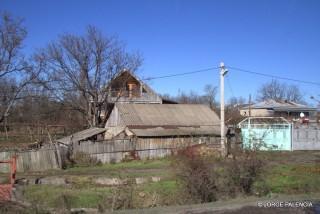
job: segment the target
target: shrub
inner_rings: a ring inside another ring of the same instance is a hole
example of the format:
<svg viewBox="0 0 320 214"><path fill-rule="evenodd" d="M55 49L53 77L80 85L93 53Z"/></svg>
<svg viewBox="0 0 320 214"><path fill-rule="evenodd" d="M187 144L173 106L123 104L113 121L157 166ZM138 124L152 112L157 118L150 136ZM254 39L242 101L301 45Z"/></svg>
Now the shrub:
<svg viewBox="0 0 320 214"><path fill-rule="evenodd" d="M92 166L101 165L102 163L96 158L92 157L88 154L81 152L77 152L73 155L72 159L73 161L73 165L80 166Z"/></svg>
<svg viewBox="0 0 320 214"><path fill-rule="evenodd" d="M98 208L99 212L103 213L105 212L107 208L111 207L111 211L115 210L126 209L130 209L135 208L134 201L134 197L135 183L134 179L127 178L125 183L120 185L114 186L112 187L111 191L111 195L106 197L103 202L98 204Z"/></svg>
<svg viewBox="0 0 320 214"><path fill-rule="evenodd" d="M62 193L59 197L58 196L54 202L55 207L59 209L59 212L65 212L71 209L72 207L71 208L72 202L72 197L74 197L70 194L66 193Z"/></svg>
<svg viewBox="0 0 320 214"><path fill-rule="evenodd" d="M260 176L262 169L263 161L259 159L254 151L240 151L236 154L234 154L232 159L228 158L188 155L188 152L179 152L179 154L173 163L177 178L186 201L190 200L196 203L212 202L220 198L227 198L234 197L240 194L244 194L248 195L253 194L254 182L261 181Z"/></svg>
<svg viewBox="0 0 320 214"><path fill-rule="evenodd" d="M191 156L185 155L187 156L179 156L176 163L175 169L177 169L177 177L178 181L182 187L185 195L186 196L185 200L194 202L198 203L211 202L216 200L216 194L217 190L216 181L216 174L214 169L206 159L196 156Z"/></svg>

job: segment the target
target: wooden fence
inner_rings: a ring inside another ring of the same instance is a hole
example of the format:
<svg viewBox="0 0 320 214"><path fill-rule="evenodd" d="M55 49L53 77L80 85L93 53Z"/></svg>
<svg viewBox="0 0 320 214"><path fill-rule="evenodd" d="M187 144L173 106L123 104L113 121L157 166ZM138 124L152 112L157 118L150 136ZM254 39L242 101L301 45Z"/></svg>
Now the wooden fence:
<svg viewBox="0 0 320 214"><path fill-rule="evenodd" d="M87 154L103 163L111 163L120 162L127 157L134 155L138 158L143 159L164 157L170 155L180 149L184 148L188 146L196 145L205 143L213 146L219 149L219 138L213 137L190 137L186 138L182 137L176 137L172 138L145 138L131 139L112 140L97 142L87 141L83 141L79 143L73 143L73 152L75 153L79 152Z"/></svg>
<svg viewBox="0 0 320 214"><path fill-rule="evenodd" d="M37 150L19 151L4 151L0 152L0 160L5 160L10 159L13 155L17 155L17 171L19 172L32 171L42 171L50 169L57 169L61 168L61 157L59 154L59 150L55 148L44 148L42 149ZM0 172L9 172L9 165L7 164L0 164Z"/></svg>
<svg viewBox="0 0 320 214"><path fill-rule="evenodd" d="M17 155L17 172L36 171L42 171L52 169L60 169L64 164L67 161L69 152L75 153L79 152L87 154L91 157L95 158L103 163L113 163L120 162L125 158L134 156L141 159L156 158L164 157L170 155L180 149L190 146L201 144L207 144L211 146L219 148L220 145L219 138L213 137L175 137L171 138L149 138L127 139L117 139L99 142L87 141L77 142L72 145L72 149L65 146L51 144L36 150L20 151L4 151L0 152L0 160L10 159L13 155ZM8 172L9 168L6 164L0 164L0 172Z"/></svg>

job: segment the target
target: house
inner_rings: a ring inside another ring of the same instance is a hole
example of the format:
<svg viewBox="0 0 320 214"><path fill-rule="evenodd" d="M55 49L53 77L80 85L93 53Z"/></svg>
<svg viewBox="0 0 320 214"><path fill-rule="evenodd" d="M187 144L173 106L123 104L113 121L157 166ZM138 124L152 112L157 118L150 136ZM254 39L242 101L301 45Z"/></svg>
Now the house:
<svg viewBox="0 0 320 214"><path fill-rule="evenodd" d="M312 120L316 118L316 108L310 107L306 105L302 104L299 104L291 101L283 100L277 100L270 99L254 104L243 107L240 110L240 114L243 116L250 117L248 116L255 117L283 117L287 119L287 120L294 121L298 120L302 117L301 116L305 119L310 120L308 119Z"/></svg>
<svg viewBox="0 0 320 214"><path fill-rule="evenodd" d="M109 99L114 105L109 113L105 128L109 129L113 127L125 127L134 133L135 136L140 137L195 136L215 136L219 135L220 120L216 114L209 107L202 105L173 104L174 102L168 101L163 99L146 84L128 70L125 70L110 82L108 86L110 94ZM120 129L112 129L116 130Z"/></svg>
<svg viewBox="0 0 320 214"><path fill-rule="evenodd" d="M124 70L121 72L107 84L107 104L104 109L100 113L100 119L105 122L113 108L115 103L121 103L158 104L178 104L175 102L170 100L164 99L161 97L145 83L141 80L135 75L131 72L127 70Z"/></svg>
<svg viewBox="0 0 320 214"><path fill-rule="evenodd" d="M108 85L108 103L145 103L162 104L163 102L161 97L156 93L146 84L136 76L128 70L124 70L113 79Z"/></svg>
<svg viewBox="0 0 320 214"><path fill-rule="evenodd" d="M139 144L148 144L148 148L157 148L161 143L163 147L172 147L167 144L177 145L179 144L188 145L206 143L218 147L220 146L220 120L214 111L211 110L208 106L192 104L144 104L122 103L116 103L109 117L105 126L106 130L122 127L122 138L126 136L132 139L133 137ZM106 139L110 139L110 134L106 135ZM117 135L120 135L119 129L117 129ZM115 138L118 136L114 135L111 137Z"/></svg>
<svg viewBox="0 0 320 214"><path fill-rule="evenodd" d="M108 109L107 114L102 115L105 119L104 128L91 128L61 139L56 141L62 146L66 145L73 154L84 153L89 156L104 163L108 163L119 162L127 158L140 159L163 157L179 151L180 149L192 146L192 149L200 146L215 152L220 149L220 120L216 113L207 106L203 105L189 104L179 104L163 99L146 84L129 71L123 71L108 84Z"/></svg>

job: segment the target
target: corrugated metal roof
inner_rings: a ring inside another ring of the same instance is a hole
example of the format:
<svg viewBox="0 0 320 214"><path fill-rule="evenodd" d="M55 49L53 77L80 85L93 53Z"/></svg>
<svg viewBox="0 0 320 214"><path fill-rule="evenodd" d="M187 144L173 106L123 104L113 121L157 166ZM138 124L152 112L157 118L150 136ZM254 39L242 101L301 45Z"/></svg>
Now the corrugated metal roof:
<svg viewBox="0 0 320 214"><path fill-rule="evenodd" d="M83 140L84 140L91 137L102 133L106 131L106 128L101 128L93 127L95 128L91 128L77 132L69 136L56 140L57 142L65 144L70 144L71 140L73 142L77 142Z"/></svg>
<svg viewBox="0 0 320 214"><path fill-rule="evenodd" d="M220 120L214 111L211 110L208 106L191 104L129 104L117 103L116 108L118 109L121 122L123 126L131 127L132 131L138 136L151 135L155 136L174 135L181 135L210 134L219 135Z"/></svg>
<svg viewBox="0 0 320 214"><path fill-rule="evenodd" d="M299 111L314 111L317 109L315 108L306 106L306 105L296 103L291 101L275 100L271 99L267 99L267 100L251 105L250 108L255 109L272 109L276 111L296 110ZM242 108L244 109L248 109L250 107L248 106L246 107Z"/></svg>
<svg viewBox="0 0 320 214"><path fill-rule="evenodd" d="M217 127L200 127L196 128L192 127L178 127L174 129L169 129L161 127L152 128L144 129L130 129L136 136L140 137L144 137L165 136L185 136L206 135L220 135L220 127L216 126Z"/></svg>

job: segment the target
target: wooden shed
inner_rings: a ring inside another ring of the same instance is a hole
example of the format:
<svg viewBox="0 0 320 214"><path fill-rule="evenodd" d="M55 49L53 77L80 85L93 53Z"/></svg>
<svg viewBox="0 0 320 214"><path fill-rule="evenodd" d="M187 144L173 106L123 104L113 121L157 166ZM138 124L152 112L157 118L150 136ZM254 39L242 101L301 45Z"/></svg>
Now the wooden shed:
<svg viewBox="0 0 320 214"><path fill-rule="evenodd" d="M126 133L130 133L130 138L134 138L138 147L145 148L177 148L183 146L205 143L214 147L220 148L220 120L214 111L211 110L208 106L192 104L144 104L116 103L107 121L105 128L110 129L116 127L123 127L123 130L127 129Z"/></svg>

